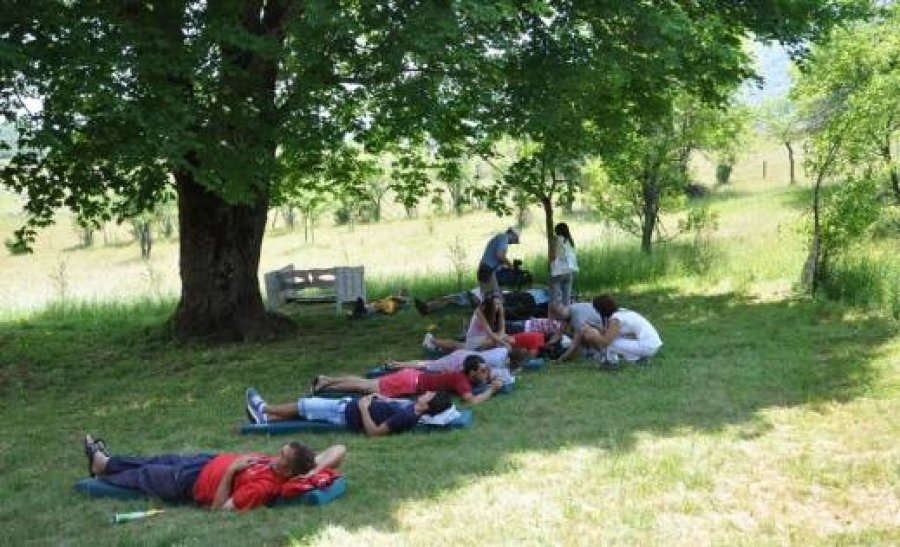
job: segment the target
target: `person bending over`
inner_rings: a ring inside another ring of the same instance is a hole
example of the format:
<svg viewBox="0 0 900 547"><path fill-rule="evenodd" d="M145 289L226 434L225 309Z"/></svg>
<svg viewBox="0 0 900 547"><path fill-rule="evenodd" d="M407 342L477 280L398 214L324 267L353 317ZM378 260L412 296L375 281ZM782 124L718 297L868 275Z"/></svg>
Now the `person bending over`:
<svg viewBox="0 0 900 547"><path fill-rule="evenodd" d="M501 293L496 273L502 266L510 267L514 266L507 255L509 244L518 244L520 240L520 230L516 227L510 227L504 232L493 236L487 243L479 264L476 275L483 298L487 299L491 296L499 297Z"/></svg>
<svg viewBox="0 0 900 547"><path fill-rule="evenodd" d="M315 397L303 397L293 402L278 404L268 404L253 387L247 389L246 396L247 412L252 421L258 424L301 418L306 420L323 422L345 427L350 431L361 432L371 436L378 436L408 431L417 425L421 416L427 415L435 416L451 407L450 396L445 392L425 392L414 401L402 399L392 399L373 394L360 397L349 397L338 399Z"/></svg>
<svg viewBox="0 0 900 547"><path fill-rule="evenodd" d="M270 503L281 495L281 487L290 479L299 476L312 476L326 468L337 467L346 455L346 448L342 445L335 445L318 454L305 444L297 441L282 445L277 457L256 453L242 454L236 453L179 455L169 454L150 456L127 456L109 455L104 442L88 434L83 439L84 451L88 458L90 475L112 485L139 490L148 495L170 501L192 501L215 510L247 510Z"/></svg>
<svg viewBox="0 0 900 547"><path fill-rule="evenodd" d="M411 368L405 368L397 372L385 375L375 379L368 379L357 376L332 377L320 375L315 378L312 385L314 395L323 390L368 393L377 393L387 397L397 397L421 394L430 391L446 391L455 393L467 403L476 404L485 401L502 388L503 384L499 378L491 378L489 368L479 355L472 355L465 358L462 372L446 373L429 373ZM486 384L489 380L491 385L478 395L473 395L473 385Z"/></svg>
<svg viewBox="0 0 900 547"><path fill-rule="evenodd" d="M585 339L585 329L588 328L592 334L597 329L602 329L604 325L603 318L591 303L577 303L569 306L553 305L554 316L566 322L566 327L572 338L572 343L560 357L558 361L566 361L579 354L579 350L585 347L592 348L593 344Z"/></svg>
<svg viewBox="0 0 900 547"><path fill-rule="evenodd" d="M605 329L601 330L588 327L584 329L584 339L590 346L606 348L605 361L616 364L619 357L632 362L655 355L662 345L662 341L657 331L651 323L638 312L618 307L614 299L607 295L603 295L594 299L592 305L604 320Z"/></svg>

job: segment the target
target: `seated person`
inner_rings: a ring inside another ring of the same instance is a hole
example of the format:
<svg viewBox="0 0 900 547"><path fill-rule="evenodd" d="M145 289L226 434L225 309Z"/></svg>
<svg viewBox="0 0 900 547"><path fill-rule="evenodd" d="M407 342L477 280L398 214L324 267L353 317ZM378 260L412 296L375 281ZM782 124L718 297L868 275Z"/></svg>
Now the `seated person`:
<svg viewBox="0 0 900 547"><path fill-rule="evenodd" d="M170 501L192 501L215 510L248 510L272 502L281 495L281 487L291 478L299 476L312 476L326 468L338 466L346 454L346 448L341 445L334 445L317 455L311 448L301 442L293 442L283 445L276 456L255 453L249 454L226 453L222 454L203 453L194 455L124 456L110 456L103 441L86 434L83 444L91 475L112 485L139 490L148 495Z"/></svg>
<svg viewBox="0 0 900 547"><path fill-rule="evenodd" d="M258 424L284 420L301 419L324 422L346 427L349 431L362 432L371 436L378 436L408 431L416 425L422 415L437 415L451 407L449 395L445 392L424 392L415 402L404 399L391 399L372 394L361 397L334 399L315 397L301 397L297 401L283 404L267 404L253 387L247 389L246 396L247 412L252 421Z"/></svg>
<svg viewBox="0 0 900 547"><path fill-rule="evenodd" d="M418 369L405 368L397 372L385 375L375 379L368 379L356 376L331 377L319 374L314 380L312 386L314 394L324 390L367 393L378 393L387 397L396 397L421 394L430 391L440 391L444 390L455 393L468 403L476 404L487 400L503 387L501 379L492 379L489 388L477 395L472 394L473 386L487 383L490 378L490 371L483 358L476 355L470 355L464 359L462 372L444 373L427 373Z"/></svg>
<svg viewBox="0 0 900 547"><path fill-rule="evenodd" d="M604 320L605 328L601 330L587 326L583 331L583 340L587 345L606 349L604 360L615 365L620 357L632 362L653 356L662 345L662 341L657 331L649 321L637 312L623 308L619 308L614 300L607 294L594 299L592 305Z"/></svg>
<svg viewBox="0 0 900 547"><path fill-rule="evenodd" d="M429 349L437 349L450 351L459 349L478 350L484 350L504 346L509 349L510 345L505 339L505 324L503 306L499 297L492 297L484 302L474 310L466 335L465 342L460 342L455 340L436 338L431 333L427 333L422 345Z"/></svg>

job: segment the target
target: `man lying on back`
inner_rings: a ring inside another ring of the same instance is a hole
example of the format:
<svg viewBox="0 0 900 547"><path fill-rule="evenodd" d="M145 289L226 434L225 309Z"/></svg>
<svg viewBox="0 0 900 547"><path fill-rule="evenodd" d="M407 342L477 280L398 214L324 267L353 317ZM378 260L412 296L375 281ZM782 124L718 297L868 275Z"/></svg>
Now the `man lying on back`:
<svg viewBox="0 0 900 547"><path fill-rule="evenodd" d="M436 415L448 409L451 405L449 395L445 392L425 392L414 401L402 399L392 399L372 394L361 397L347 397L338 399L315 397L303 397L294 402L279 404L268 404L253 387L247 389L246 398L247 415L257 424L261 424L285 420L300 419L323 422L345 427L350 431L363 432L367 435L376 436L399 433L412 429L423 415Z"/></svg>
<svg viewBox="0 0 900 547"><path fill-rule="evenodd" d="M276 456L254 453L247 454L229 453L218 454L202 453L189 455L121 456L108 454L105 442L86 434L83 443L90 475L112 485L138 490L150 496L169 501L192 501L215 510L247 510L267 504L281 496L282 486L296 476L312 476L326 468L338 466L346 454L346 447L335 445L318 454L305 444L294 442L283 445Z"/></svg>

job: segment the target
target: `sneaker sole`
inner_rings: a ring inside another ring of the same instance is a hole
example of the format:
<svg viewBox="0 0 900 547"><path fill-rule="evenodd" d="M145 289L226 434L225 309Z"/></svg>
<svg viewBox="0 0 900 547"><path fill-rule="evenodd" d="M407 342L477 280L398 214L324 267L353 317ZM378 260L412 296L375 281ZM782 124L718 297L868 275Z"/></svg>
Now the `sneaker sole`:
<svg viewBox="0 0 900 547"><path fill-rule="evenodd" d="M258 419L255 413L250 405L245 406L245 412L249 420L250 421L256 424L260 424L265 423Z"/></svg>

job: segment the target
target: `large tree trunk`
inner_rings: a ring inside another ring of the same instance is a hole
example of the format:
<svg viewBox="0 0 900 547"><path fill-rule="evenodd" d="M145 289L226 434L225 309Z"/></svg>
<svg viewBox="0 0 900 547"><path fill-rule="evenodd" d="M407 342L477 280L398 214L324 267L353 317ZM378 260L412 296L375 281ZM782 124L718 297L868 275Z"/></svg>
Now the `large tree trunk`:
<svg viewBox="0 0 900 547"><path fill-rule="evenodd" d="M176 174L180 228L180 270L182 282L181 299L172 321L175 332L180 337L222 340L248 340L266 338L286 324L287 320L266 314L262 301L257 274L268 206L267 196L261 196L252 205L230 205L196 183L189 172Z"/></svg>
<svg viewBox="0 0 900 547"><path fill-rule="evenodd" d="M237 107L252 105L257 113L256 124L250 123L236 114L236 124L225 123L215 129L221 134L222 148L204 153L253 155L259 168L256 172L261 179L251 186L253 194L230 202L199 184L190 169L182 168L175 171L181 233L180 264L182 283L181 299L172 321L176 336L222 340L249 340L267 338L291 323L285 317L267 314L263 306L257 274L269 203L270 180L277 144L274 132L280 121L275 102L275 92L280 56L265 50L245 49L244 44L226 42L222 47L222 95L224 103ZM282 47L285 34L285 21L292 4L289 0L262 2L255 0L243 0L239 24L248 32L275 47ZM189 152L186 158L194 167L206 167L199 152ZM250 150L240 130L241 124L253 131Z"/></svg>

